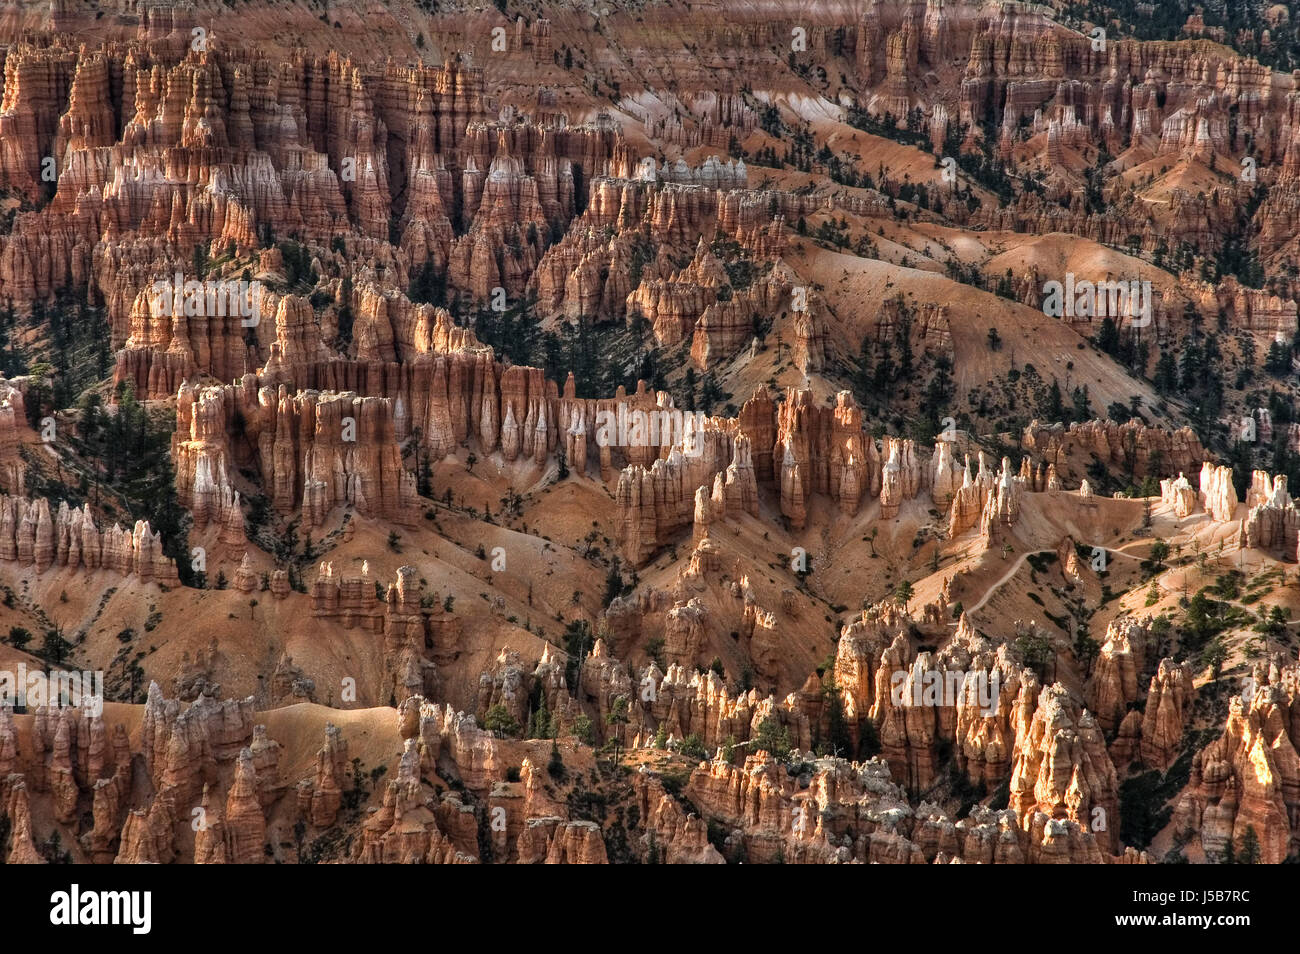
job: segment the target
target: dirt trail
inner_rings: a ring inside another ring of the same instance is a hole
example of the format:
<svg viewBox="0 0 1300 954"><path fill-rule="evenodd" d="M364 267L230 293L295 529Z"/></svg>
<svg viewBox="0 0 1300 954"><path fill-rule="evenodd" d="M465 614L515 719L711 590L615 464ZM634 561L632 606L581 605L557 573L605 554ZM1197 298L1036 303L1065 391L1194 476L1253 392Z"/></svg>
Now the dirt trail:
<svg viewBox="0 0 1300 954"><path fill-rule="evenodd" d="M963 611L967 613L974 612L982 608L1000 587L1016 574L1026 559L1030 556L1047 553L1054 553L1055 549L1044 549L1022 553L1001 577L989 586L984 595L975 605ZM1124 552L1124 548L1103 548L1107 554L1127 559L1140 561L1146 558L1137 556ZM1152 542L1143 540L1130 543L1125 546L1132 546Z"/></svg>

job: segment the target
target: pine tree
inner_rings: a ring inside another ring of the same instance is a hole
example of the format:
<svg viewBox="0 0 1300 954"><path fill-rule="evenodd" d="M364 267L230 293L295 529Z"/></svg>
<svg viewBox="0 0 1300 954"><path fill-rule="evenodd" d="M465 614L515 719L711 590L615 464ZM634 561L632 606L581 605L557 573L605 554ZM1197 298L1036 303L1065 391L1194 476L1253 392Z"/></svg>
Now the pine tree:
<svg viewBox="0 0 1300 954"><path fill-rule="evenodd" d="M1049 387L1045 407L1046 417L1048 421L1053 423L1062 421L1064 414L1063 394L1057 381L1054 377Z"/></svg>
<svg viewBox="0 0 1300 954"><path fill-rule="evenodd" d="M543 697L538 708L533 714L529 730L529 738L549 738L554 736L554 727L551 715Z"/></svg>
<svg viewBox="0 0 1300 954"><path fill-rule="evenodd" d="M1289 373L1291 361L1291 353L1290 348L1281 342L1274 340L1270 345L1265 361L1265 370L1274 376L1281 377Z"/></svg>
<svg viewBox="0 0 1300 954"><path fill-rule="evenodd" d="M1253 825L1248 825L1242 839L1237 864L1259 864L1261 860L1261 849L1257 834Z"/></svg>
<svg viewBox="0 0 1300 954"><path fill-rule="evenodd" d="M1177 389L1178 381L1177 368L1172 353L1165 350L1158 359L1154 373L1153 384L1158 394L1172 394Z"/></svg>
<svg viewBox="0 0 1300 954"><path fill-rule="evenodd" d="M552 779L558 782L563 780L567 774L561 753L554 739L552 739L552 746L547 766L547 770Z"/></svg>
<svg viewBox="0 0 1300 954"><path fill-rule="evenodd" d="M1107 316L1103 320L1095 342L1098 348L1107 354L1114 356L1118 354L1121 345L1119 330L1113 318Z"/></svg>
<svg viewBox="0 0 1300 954"><path fill-rule="evenodd" d="M193 256L193 266L197 280L201 281L206 278L209 265L209 243L205 242L201 242L195 245Z"/></svg>

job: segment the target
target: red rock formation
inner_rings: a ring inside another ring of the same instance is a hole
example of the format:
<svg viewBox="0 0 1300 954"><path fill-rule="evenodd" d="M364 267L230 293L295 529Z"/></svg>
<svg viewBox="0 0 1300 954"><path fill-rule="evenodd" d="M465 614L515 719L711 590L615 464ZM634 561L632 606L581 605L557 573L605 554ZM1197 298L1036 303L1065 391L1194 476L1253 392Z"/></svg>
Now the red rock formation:
<svg viewBox="0 0 1300 954"><path fill-rule="evenodd" d="M1105 639L1099 651L1084 697L1099 726L1106 732L1117 730L1131 705L1139 699L1139 676L1146 667L1149 636L1149 620L1139 621L1129 617L1119 617L1108 624Z"/></svg>
<svg viewBox="0 0 1300 954"><path fill-rule="evenodd" d="M722 864L726 861L708 839L708 830L704 820L693 814L684 812L677 800L667 793L658 777L643 770L633 775L632 782L640 817L647 832L643 839L647 857L653 849L658 855L659 859L668 864Z"/></svg>
<svg viewBox="0 0 1300 954"><path fill-rule="evenodd" d="M306 526L319 526L336 506L348 506L363 514L403 523L413 520L415 476L404 470L395 434L392 402L385 398L362 398L350 393L304 391L291 396L282 385L277 392L264 387L254 395L250 377L239 384L193 392L182 387L177 406L178 423L172 449L177 460L178 497L195 511L200 526L214 517L223 528L223 536L234 537L243 520L235 515L239 499L228 484L227 461L235 462L229 448L236 436L260 452L256 459L273 505L283 514L301 510Z"/></svg>
<svg viewBox="0 0 1300 954"><path fill-rule="evenodd" d="M1009 459L1003 458L1002 467L985 501L985 505L980 517L980 534L986 549L992 547L994 542L1006 528L1013 526L1018 518L1022 495L1025 491L1025 480L1013 473Z"/></svg>
<svg viewBox="0 0 1300 954"><path fill-rule="evenodd" d="M950 538L955 538L976 525L979 521L987 500L995 482L994 474L987 468L982 450L978 457L978 470L972 477L969 456L966 459L961 481L954 494L950 510L948 533Z"/></svg>
<svg viewBox="0 0 1300 954"><path fill-rule="evenodd" d="M1072 820L1083 830L1093 832L1100 843L1112 850L1119 845L1118 778L1095 719L1086 709L1081 710L1059 683L1043 689L1031 720L1018 726L1010 788L1010 804L1025 829L1034 824L1037 813L1053 821Z"/></svg>
<svg viewBox="0 0 1300 954"><path fill-rule="evenodd" d="M881 603L841 630L834 677L842 692L844 716L856 741L863 721L870 718L892 771L910 791L925 789L932 781L939 744L955 747L958 765L964 768L972 783L995 787L1008 775L1016 732L1016 700L1025 683L1033 690L1032 673L1022 670L1006 646L999 648L969 630L964 619L952 639L947 641L945 609L930 605L921 620L913 620L892 603ZM932 638L948 643L937 653L919 653L906 634L916 628L919 639Z"/></svg>
<svg viewBox="0 0 1300 954"><path fill-rule="evenodd" d="M1161 503L1170 507L1178 518L1184 518L1194 512L1197 506L1197 495L1189 482L1180 471L1178 478L1168 478L1160 480L1161 494Z"/></svg>
<svg viewBox="0 0 1300 954"><path fill-rule="evenodd" d="M327 722L325 742L318 754L314 778L302 780L298 788L298 805L300 813L318 828L327 828L335 823L342 801L343 792L354 785L352 766L348 759L347 744L338 728Z"/></svg>
<svg viewBox="0 0 1300 954"><path fill-rule="evenodd" d="M27 425L23 391L0 378L0 488L21 496L25 490L25 474L26 468L19 451L23 429Z"/></svg>
<svg viewBox="0 0 1300 954"><path fill-rule="evenodd" d="M1249 512L1243 523L1245 547L1267 550L1289 560L1300 551L1300 515L1288 491L1286 476L1280 474L1270 478L1265 471L1253 471L1252 485L1247 494L1246 502Z"/></svg>
<svg viewBox="0 0 1300 954"><path fill-rule="evenodd" d="M679 665L669 665L665 673L652 663L632 679L609 653L604 641L598 640L581 668L578 701L589 706L603 719L619 696L629 700L628 723L623 729L624 742L636 747L635 738L652 739L660 729L679 740L694 734L707 749L724 745L730 739L740 743L752 738L764 720L770 718L785 728L792 743L805 749L812 748L812 728L806 715L798 709L793 695L781 701L771 696L764 698L756 689L733 695L714 671L702 674ZM566 702L554 693L547 700L551 712L563 711Z"/></svg>
<svg viewBox="0 0 1300 954"><path fill-rule="evenodd" d="M1067 429L1062 425L1044 425L1035 420L1024 430L1023 443L1025 451L1055 466L1058 473L1080 478L1088 461L1093 455L1110 467L1122 468L1139 479L1148 476L1160 478L1169 473L1196 473L1208 455L1191 429L1185 427L1173 432L1148 426L1135 419L1122 425L1109 421L1093 421L1071 424Z"/></svg>
<svg viewBox="0 0 1300 954"><path fill-rule="evenodd" d="M227 797L225 809L226 853L228 862L235 864L259 864L265 861L264 844L266 831L263 810L258 798L256 774L251 750L246 748L240 751L236 765L235 778Z"/></svg>
<svg viewBox="0 0 1300 954"><path fill-rule="evenodd" d="M1276 662L1257 664L1242 696L1232 696L1223 735L1193 757L1190 781L1177 802L1174 821L1177 831L1184 836L1199 835L1200 844L1208 856L1223 855L1230 839L1238 851L1249 830L1253 830L1260 849L1261 863L1279 864L1295 847L1295 814L1300 791L1300 760L1293 745L1296 673L1294 664L1279 668Z"/></svg>
<svg viewBox="0 0 1300 954"><path fill-rule="evenodd" d="M37 850L33 837L31 817L27 786L21 775L11 775L4 781L7 794L6 813L9 819L11 828L9 835L10 848L6 860L6 864L42 864L47 863Z"/></svg>
<svg viewBox="0 0 1300 954"><path fill-rule="evenodd" d="M789 389L778 413L776 441L773 446L773 466L780 474L782 510L797 530L805 525L808 496L814 493L829 495L844 514L856 514L862 494L874 495L880 471L880 460L873 442L863 433L861 413L847 390L838 393L834 409L813 406L811 392Z"/></svg>
<svg viewBox="0 0 1300 954"><path fill-rule="evenodd" d="M1140 752L1143 764L1166 771L1180 754L1184 733L1196 695L1190 663L1178 664L1168 657L1160 661L1156 675L1152 678L1144 711Z"/></svg>
<svg viewBox="0 0 1300 954"><path fill-rule="evenodd" d="M155 802L185 810L199 798L204 783L215 782L219 765L228 764L254 740L253 697L239 701L229 700L217 703L202 695L184 709L177 700L167 700L156 683L151 683L143 717L140 746L145 769L157 794Z"/></svg>
<svg viewBox="0 0 1300 954"><path fill-rule="evenodd" d="M96 526L88 504L79 510L70 510L64 501L52 517L50 503L46 498L27 499L0 494L0 561L33 568L40 574L52 567L80 568L89 571L100 569L165 585L174 585L179 581L175 561L163 555L160 535L152 531L148 521L137 521L132 532L115 525L101 533Z"/></svg>

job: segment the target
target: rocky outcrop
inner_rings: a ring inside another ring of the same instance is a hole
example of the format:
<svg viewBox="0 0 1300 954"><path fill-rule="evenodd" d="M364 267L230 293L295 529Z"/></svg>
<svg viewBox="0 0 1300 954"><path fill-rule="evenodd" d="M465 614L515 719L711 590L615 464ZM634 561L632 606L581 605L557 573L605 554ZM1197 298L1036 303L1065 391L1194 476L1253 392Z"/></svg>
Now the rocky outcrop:
<svg viewBox="0 0 1300 954"><path fill-rule="evenodd" d="M79 509L71 509L62 501L52 515L50 501L45 498L32 499L0 495L0 562L35 568L39 574L51 568L66 568L88 572L102 569L117 575L165 585L177 585L178 575L174 560L164 555L161 537L152 530L148 521L137 521L132 531L115 524L101 533L88 504Z"/></svg>
<svg viewBox="0 0 1300 954"><path fill-rule="evenodd" d="M1085 693L1085 700L1097 723L1105 732L1112 732L1118 728L1132 705L1139 700L1139 679L1146 669L1148 660L1150 620L1121 616L1108 623L1105 638L1099 651Z"/></svg>
<svg viewBox="0 0 1300 954"><path fill-rule="evenodd" d="M955 538L978 524L995 481L995 475L986 465L982 450L978 456L978 470L972 475L970 457L966 458L960 484L954 493L949 513L949 521L948 532L949 538Z"/></svg>
<svg viewBox="0 0 1300 954"><path fill-rule="evenodd" d="M705 820L692 813L685 812L678 801L667 792L658 776L643 769L633 775L632 780L635 802L646 833L642 840L647 861L653 858L668 864L722 864L726 861L709 840Z"/></svg>
<svg viewBox="0 0 1300 954"><path fill-rule="evenodd" d="M846 516L856 514L862 495L874 496L880 476L880 460L873 441L863 433L861 412L847 391L838 392L834 408L820 408L814 405L811 393L803 390L788 389L778 412L776 438L772 451L774 468L780 476L782 511L795 529L802 529L806 522L808 498L815 493L829 496ZM898 493L915 497L920 475L909 472L911 494L907 494L908 479L901 482ZM908 441L888 448L890 454L910 455L912 444ZM908 467L917 466L908 456Z"/></svg>
<svg viewBox="0 0 1300 954"><path fill-rule="evenodd" d="M671 664L663 671L653 662L629 675L619 661L611 656L605 642L598 639L581 667L577 702L599 715L601 723L620 697L628 701L628 723L620 728L623 743L635 747L660 733L681 740L693 735L706 750L753 739L763 721L770 718L785 730L792 744L811 750L813 727L807 713L801 709L796 693L779 700L756 689L733 694L717 673ZM557 687L548 690L547 703L550 712L564 712L568 701ZM688 605L676 608L678 617L694 610Z"/></svg>
<svg viewBox="0 0 1300 954"><path fill-rule="evenodd" d="M366 819L354 861L365 864L441 864L474 863L478 860L476 852L463 850L469 846L458 844L453 832L444 833L437 814L431 810L421 785L421 750L415 739L406 738L396 777L387 782L381 808ZM448 796L447 806L454 811L459 803L451 804L453 796Z"/></svg>
<svg viewBox="0 0 1300 954"><path fill-rule="evenodd" d="M444 766L468 788L474 791L486 791L506 774L498 754L498 746L492 734L478 727L473 716L454 711L451 707L429 702L421 696L410 696L399 705L398 716L403 738L418 740L417 754L420 764L429 772Z"/></svg>
<svg viewBox="0 0 1300 954"><path fill-rule="evenodd" d="M1178 478L1168 478L1160 480L1161 496L1162 504L1170 507L1178 518L1184 518L1195 512L1198 505L1196 492L1183 474L1179 473Z"/></svg>
<svg viewBox="0 0 1300 954"><path fill-rule="evenodd" d="M1230 698L1228 716L1222 735L1193 756L1190 781L1176 803L1174 818L1176 830L1185 837L1196 837L1208 857L1224 856L1231 840L1234 851L1239 852L1248 832L1253 831L1262 863L1277 864L1295 849L1294 819L1300 790L1300 760L1293 745L1296 665L1279 666L1277 662L1257 663L1243 693Z"/></svg>
<svg viewBox="0 0 1300 954"><path fill-rule="evenodd" d="M607 864L608 860L600 826L590 821L569 821L554 817L530 818L517 844L519 864Z"/></svg>
<svg viewBox="0 0 1300 954"><path fill-rule="evenodd" d="M299 812L316 828L327 828L334 824L338 817L344 791L351 789L355 784L352 765L349 761L347 743L338 727L327 722L325 732L325 742L318 754L314 776L299 783L297 794Z"/></svg>
<svg viewBox="0 0 1300 954"><path fill-rule="evenodd" d="M749 474L737 449L737 435L726 431L707 429L699 434L700 448L684 454L682 447L673 447L666 457L656 460L649 468L634 464L620 473L615 494L618 510L617 538L624 558L635 566L641 565L657 549L670 543L679 531L693 523L695 515L695 492L697 488L713 485L715 475L731 469L734 463L736 480L748 482ZM732 496L739 498L749 493L747 488L738 485Z"/></svg>
<svg viewBox="0 0 1300 954"><path fill-rule="evenodd" d="M856 745L868 720L894 775L911 791L920 791L933 782L940 748L952 748L958 765L974 784L994 788L1009 774L1016 729L1017 696L1031 695L1037 684L1031 672L1022 669L1014 652L972 632L964 617L951 640L946 638L947 616L944 605L927 605L921 618L915 620L892 603L883 603L866 611L842 630L835 663L835 683L841 688L844 716ZM920 642L931 639L946 644L937 652L919 651Z"/></svg>
<svg viewBox="0 0 1300 954"><path fill-rule="evenodd" d="M693 771L687 790L691 800L711 823L730 830L723 849L728 860L738 862L927 864L956 862L989 864L1046 863L1098 863L1146 860L1136 853L1114 856L1106 848L1101 837L1073 820L1052 818L1038 811L1021 827L1014 812L977 808L967 817L954 822L939 807L924 801L913 810L900 788L891 781L889 766L878 758L862 763L819 758L810 765L811 779L806 787L794 780L768 753L761 751L746 757L743 767L716 758Z"/></svg>
<svg viewBox="0 0 1300 954"><path fill-rule="evenodd" d="M1186 662L1179 664L1169 657L1160 661L1156 675L1152 677L1143 716L1140 752L1143 764L1163 771L1168 769L1180 754L1185 730L1188 724L1196 695L1191 665Z"/></svg>
<svg viewBox="0 0 1300 954"><path fill-rule="evenodd" d="M1286 476L1281 474L1271 477L1265 471L1253 471L1252 484L1247 493L1246 502L1248 514L1243 523L1245 547L1266 550L1288 560L1300 553L1300 515L1288 491Z"/></svg>
<svg viewBox="0 0 1300 954"><path fill-rule="evenodd" d="M458 649L461 633L461 622L445 609L439 594L430 594L426 600L415 567L406 565L398 569L395 581L388 585L383 600L379 583L371 575L369 564L363 562L360 576L346 577L330 562L322 562L311 588L312 614L315 618L334 621L345 629L360 628L383 636L383 678L375 702L394 700L392 704L400 703L409 697L435 693L438 685L437 661L453 659Z"/></svg>
<svg viewBox="0 0 1300 954"><path fill-rule="evenodd" d="M1025 479L1013 473L1009 458L1003 458L1001 468L987 497L980 518L980 535L986 549L992 547L995 541L1007 529L1015 525L1019 515L1022 496L1025 492Z"/></svg>
<svg viewBox="0 0 1300 954"><path fill-rule="evenodd" d="M42 864L47 863L37 850L33 837L31 814L26 782L20 774L11 774L5 779L4 789L7 793L6 813L10 824L9 842L10 846L6 860L6 864Z"/></svg>
<svg viewBox="0 0 1300 954"><path fill-rule="evenodd" d="M346 506L364 514L403 524L414 520L415 474L405 471L396 438L392 402L385 398L362 398L351 392L299 392L291 396L285 388L254 390L254 381L247 376L239 384L196 391L186 386L179 392L173 453L177 461L177 497L194 511L200 527L213 518L235 546L242 527L238 496L231 488L227 470L240 463L230 446L255 448L257 452L249 463L256 465L273 506L282 514L301 512L305 527L320 526L335 507Z"/></svg>
<svg viewBox="0 0 1300 954"><path fill-rule="evenodd" d="M237 759L234 780L227 797L225 811L226 857L229 864L259 864L265 861L264 843L266 832L266 825L262 807L259 800L257 776L251 749L245 748L240 751Z"/></svg>
<svg viewBox="0 0 1300 954"><path fill-rule="evenodd" d="M848 392L839 392L832 407L817 407L809 391L790 388L779 406L760 391L747 401L734 421L711 420L694 446L703 450L691 455L674 451L648 468L633 466L620 474L618 490L620 541L625 558L637 566L658 548L667 545L688 522L707 524L738 508L756 514L758 484L774 481L779 491L782 511L796 530L805 526L812 495L826 495L843 515L856 515L863 500L880 497L882 517L893 519L904 501L914 498L937 477L941 484L956 485L957 474L946 451L939 450L940 464L926 467L911 440L886 438L880 448L863 429L861 412ZM703 487L709 505L696 507L696 492ZM725 471L720 489L714 485L719 471Z"/></svg>
<svg viewBox="0 0 1300 954"><path fill-rule="evenodd" d="M951 442L942 440L936 443L935 450L928 467L931 501L942 510L950 510L964 482L969 466L968 462L965 468L958 466L954 459Z"/></svg>
<svg viewBox="0 0 1300 954"><path fill-rule="evenodd" d="M1200 477L1200 495L1203 508L1213 520L1220 522L1230 522L1235 519L1238 499L1232 479L1232 469L1227 466L1218 466L1206 461L1202 467Z"/></svg>
<svg viewBox="0 0 1300 954"><path fill-rule="evenodd" d="M1296 302L1261 289L1245 288L1235 277L1228 275L1214 287L1215 305L1226 315L1230 327L1236 330L1264 333L1270 338L1285 339L1295 335L1298 325Z"/></svg>
<svg viewBox="0 0 1300 954"><path fill-rule="evenodd" d="M1032 719L1018 727L1010 789L1010 805L1023 825L1031 825L1038 812L1052 819L1073 821L1083 830L1093 832L1099 843L1113 851L1119 844L1119 811L1117 774L1095 720L1086 709L1080 709L1060 683L1043 689Z"/></svg>
<svg viewBox="0 0 1300 954"><path fill-rule="evenodd" d="M1159 479L1170 473L1195 473L1207 457L1207 453L1192 430L1186 427L1173 431L1152 427L1134 419L1122 425L1111 421L1094 420L1082 423L1046 425L1035 420L1026 427L1023 437L1025 451L1054 466L1058 473L1080 480L1093 456L1107 466L1119 469L1139 479L1149 476Z"/></svg>
<svg viewBox="0 0 1300 954"><path fill-rule="evenodd" d="M22 441L22 430L27 425L27 415L24 397L21 389L0 378L0 490L21 496L25 490L25 464L22 459L19 448Z"/></svg>

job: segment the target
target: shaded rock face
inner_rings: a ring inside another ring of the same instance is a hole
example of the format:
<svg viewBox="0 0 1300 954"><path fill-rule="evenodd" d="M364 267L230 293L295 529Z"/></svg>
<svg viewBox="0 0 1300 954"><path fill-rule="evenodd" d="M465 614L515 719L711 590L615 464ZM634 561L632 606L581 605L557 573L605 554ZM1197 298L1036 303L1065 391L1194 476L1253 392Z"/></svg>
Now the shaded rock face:
<svg viewBox="0 0 1300 954"><path fill-rule="evenodd" d="M28 421L25 400L21 389L0 378L0 484L11 493L22 495L25 491L25 479L26 467L19 450L22 439L22 431Z"/></svg>
<svg viewBox="0 0 1300 954"><path fill-rule="evenodd" d="M1191 663L1175 663L1173 659L1165 658L1160 661L1156 675L1152 679L1142 722L1140 751L1143 764L1164 770L1174 763L1181 751L1185 728L1190 718L1192 705L1196 697Z"/></svg>
<svg viewBox="0 0 1300 954"><path fill-rule="evenodd" d="M1139 699L1139 680L1148 663L1148 652L1154 641L1150 634L1150 619L1137 620L1130 617L1119 617L1107 625L1106 638L1099 651L1085 694L1087 705L1094 714L1098 725L1106 732L1115 731L1123 721L1131 705Z"/></svg>

